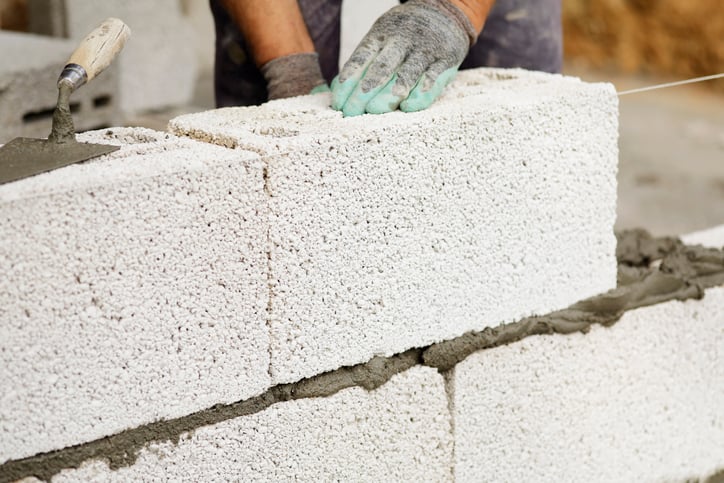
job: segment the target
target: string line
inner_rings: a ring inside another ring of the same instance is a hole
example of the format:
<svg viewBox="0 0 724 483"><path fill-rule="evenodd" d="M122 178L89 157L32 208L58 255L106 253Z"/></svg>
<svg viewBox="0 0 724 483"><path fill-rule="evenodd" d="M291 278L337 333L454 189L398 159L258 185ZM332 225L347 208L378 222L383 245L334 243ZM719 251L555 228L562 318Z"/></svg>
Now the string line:
<svg viewBox="0 0 724 483"><path fill-rule="evenodd" d="M724 73L700 77L679 81L639 88L618 92L619 96L660 89L695 83L724 78Z"/></svg>

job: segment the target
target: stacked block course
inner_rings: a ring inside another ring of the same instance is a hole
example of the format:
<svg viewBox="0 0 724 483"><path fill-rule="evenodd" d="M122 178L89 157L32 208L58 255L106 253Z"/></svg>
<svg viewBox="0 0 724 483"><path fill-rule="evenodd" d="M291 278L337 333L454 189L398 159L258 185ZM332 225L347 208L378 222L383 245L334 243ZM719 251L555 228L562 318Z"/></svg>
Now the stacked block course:
<svg viewBox="0 0 724 483"><path fill-rule="evenodd" d="M530 315L552 311L615 286L615 240L611 227L615 219L617 101L611 86L585 84L571 79L493 70L486 74L464 72L434 109L409 116L401 112L341 120L339 113L329 109L326 96L270 103L257 108L220 110L178 118L170 123L172 132L199 140L259 153L264 161L269 210L272 382L285 383L382 355L389 355Z"/></svg>
<svg viewBox="0 0 724 483"><path fill-rule="evenodd" d="M656 254L617 271L614 234L617 104L614 88L563 77L514 71L482 70L463 73L428 112L345 119L328 108L325 95L272 102L260 107L218 110L174 119L169 134L121 128L84 134L82 139L122 145L120 152L0 187L0 313L0 480L123 481L127 479L449 481L564 479L660 479L704 477L724 467L718 448L724 446L724 376L717 362L724 353L724 255L721 250L689 249L674 241L653 250L645 238L631 251Z"/></svg>

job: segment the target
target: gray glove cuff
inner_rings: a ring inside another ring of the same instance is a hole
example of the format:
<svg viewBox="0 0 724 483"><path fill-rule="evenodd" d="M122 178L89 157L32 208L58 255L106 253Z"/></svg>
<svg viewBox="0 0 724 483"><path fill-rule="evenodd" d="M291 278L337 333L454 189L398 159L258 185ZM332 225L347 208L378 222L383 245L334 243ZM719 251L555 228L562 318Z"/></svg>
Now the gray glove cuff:
<svg viewBox="0 0 724 483"><path fill-rule="evenodd" d="M268 94L269 100L285 98L309 94L314 88L327 83L321 72L317 53L299 53L277 58L266 63L260 69L267 83Z"/></svg>
<svg viewBox="0 0 724 483"><path fill-rule="evenodd" d="M471 47L475 44L479 35L469 18L457 7L448 0L411 0L407 3L412 4L414 3L429 6L445 13L456 22L469 38Z"/></svg>

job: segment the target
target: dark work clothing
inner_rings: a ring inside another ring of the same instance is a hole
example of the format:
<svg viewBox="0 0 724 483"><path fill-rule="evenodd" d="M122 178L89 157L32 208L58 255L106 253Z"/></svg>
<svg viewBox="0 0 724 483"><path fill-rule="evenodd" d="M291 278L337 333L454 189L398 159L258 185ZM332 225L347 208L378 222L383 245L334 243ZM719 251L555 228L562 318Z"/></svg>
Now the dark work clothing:
<svg viewBox="0 0 724 483"><path fill-rule="evenodd" d="M484 67L522 68L550 72L561 72L562 58L561 0L497 0L477 41L462 64L461 69ZM217 0L210 0L216 28L215 84L216 102L218 107L261 104L267 100L266 82L249 54L243 35ZM299 0L298 3L318 55L322 72L328 83L337 75L339 69L341 0Z"/></svg>

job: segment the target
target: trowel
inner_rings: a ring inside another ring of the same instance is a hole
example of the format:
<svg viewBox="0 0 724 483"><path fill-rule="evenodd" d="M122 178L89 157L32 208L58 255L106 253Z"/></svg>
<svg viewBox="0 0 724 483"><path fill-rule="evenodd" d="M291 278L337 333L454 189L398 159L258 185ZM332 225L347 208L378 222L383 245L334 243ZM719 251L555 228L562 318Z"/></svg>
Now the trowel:
<svg viewBox="0 0 724 483"><path fill-rule="evenodd" d="M107 68L121 50L130 35L130 29L119 19L109 18L87 36L73 53L58 79L58 100L53 116L52 129L48 139L16 138L0 148L0 184L7 183L79 162L118 150L118 146L84 143L77 142L69 102L70 95L84 84L90 81Z"/></svg>

